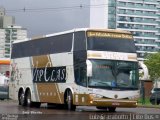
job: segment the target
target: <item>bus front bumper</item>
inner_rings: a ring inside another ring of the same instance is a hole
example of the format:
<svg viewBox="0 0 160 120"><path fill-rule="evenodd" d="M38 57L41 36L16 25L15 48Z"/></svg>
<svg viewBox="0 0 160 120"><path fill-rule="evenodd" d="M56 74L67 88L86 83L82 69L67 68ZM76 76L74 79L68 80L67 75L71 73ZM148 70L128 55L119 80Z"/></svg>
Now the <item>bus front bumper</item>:
<svg viewBox="0 0 160 120"><path fill-rule="evenodd" d="M90 106L94 106L105 107L129 107L127 108L132 107L137 107L137 101L125 100L121 99L123 100L115 99L94 99L90 101Z"/></svg>

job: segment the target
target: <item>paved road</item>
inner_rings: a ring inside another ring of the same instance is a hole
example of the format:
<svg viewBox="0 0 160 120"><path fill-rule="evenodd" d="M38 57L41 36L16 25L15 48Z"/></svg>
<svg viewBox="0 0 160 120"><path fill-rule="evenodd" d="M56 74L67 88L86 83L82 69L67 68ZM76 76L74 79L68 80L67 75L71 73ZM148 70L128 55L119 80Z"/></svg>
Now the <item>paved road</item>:
<svg viewBox="0 0 160 120"><path fill-rule="evenodd" d="M0 120L100 120L98 119L105 120L118 120L116 119L123 120L160 120L160 109L154 108L118 108L115 113L110 113L104 110L98 110L94 107L77 107L76 111L68 111L64 109L51 108L47 108L45 103L40 107L42 108L30 108L26 107L18 106L18 103L15 101L1 101L0 104Z"/></svg>

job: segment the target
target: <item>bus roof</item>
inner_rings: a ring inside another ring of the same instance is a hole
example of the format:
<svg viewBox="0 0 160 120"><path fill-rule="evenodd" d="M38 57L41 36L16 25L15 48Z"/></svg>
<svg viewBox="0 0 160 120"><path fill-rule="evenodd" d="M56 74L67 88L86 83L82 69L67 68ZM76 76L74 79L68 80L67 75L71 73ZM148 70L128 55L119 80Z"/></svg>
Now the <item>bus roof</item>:
<svg viewBox="0 0 160 120"><path fill-rule="evenodd" d="M119 29L111 29L97 28L77 28L75 29L69 30L67 31L59 32L51 34L44 35L38 36L31 38L30 38L23 40L18 40L13 43L15 43L24 42L30 40L34 40L42 38L54 36L64 34L75 32L82 31L98 31L107 32L122 33L131 34L131 32Z"/></svg>
<svg viewBox="0 0 160 120"><path fill-rule="evenodd" d="M78 29L74 29L67 31L55 33L46 35L45 37L48 37L57 35L69 33L73 32L82 31L96 31L109 32L121 33L132 34L128 31L126 31L118 29L110 29L96 28L76 28Z"/></svg>
<svg viewBox="0 0 160 120"><path fill-rule="evenodd" d="M9 65L10 63L10 59L4 58L0 58L0 65Z"/></svg>

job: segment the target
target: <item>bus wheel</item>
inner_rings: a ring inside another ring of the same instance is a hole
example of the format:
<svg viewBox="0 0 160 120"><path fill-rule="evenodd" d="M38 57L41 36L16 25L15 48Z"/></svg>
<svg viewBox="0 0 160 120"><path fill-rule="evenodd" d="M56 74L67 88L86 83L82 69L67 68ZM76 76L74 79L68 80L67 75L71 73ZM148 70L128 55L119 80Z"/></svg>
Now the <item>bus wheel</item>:
<svg viewBox="0 0 160 120"><path fill-rule="evenodd" d="M40 102L32 102L32 107L39 108L40 108L41 104Z"/></svg>
<svg viewBox="0 0 160 120"><path fill-rule="evenodd" d="M106 110L107 108L108 107L103 107L98 106L96 107L97 109Z"/></svg>
<svg viewBox="0 0 160 120"><path fill-rule="evenodd" d="M109 112L115 112L116 111L116 107L108 107Z"/></svg>
<svg viewBox="0 0 160 120"><path fill-rule="evenodd" d="M19 101L19 105L26 106L26 102L24 92L22 91L19 96L18 101Z"/></svg>
<svg viewBox="0 0 160 120"><path fill-rule="evenodd" d="M26 95L26 104L28 107L32 107L31 94L29 90Z"/></svg>
<svg viewBox="0 0 160 120"><path fill-rule="evenodd" d="M76 108L75 104L74 106L73 103L73 96L70 90L68 90L67 93L65 100L65 103L68 110L75 110Z"/></svg>

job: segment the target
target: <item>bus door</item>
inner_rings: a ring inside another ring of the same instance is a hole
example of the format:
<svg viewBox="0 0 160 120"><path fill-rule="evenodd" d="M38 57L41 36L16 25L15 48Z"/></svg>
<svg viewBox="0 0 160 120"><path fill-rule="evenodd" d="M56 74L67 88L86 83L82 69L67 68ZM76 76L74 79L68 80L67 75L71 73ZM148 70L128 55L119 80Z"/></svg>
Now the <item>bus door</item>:
<svg viewBox="0 0 160 120"><path fill-rule="evenodd" d="M82 64L80 65L77 67L76 66L75 75L75 79L76 83L78 86L78 102L81 106L82 105L86 103L85 100L86 99L88 98L85 98L87 93L87 76L86 76L87 74L86 69L86 65Z"/></svg>

